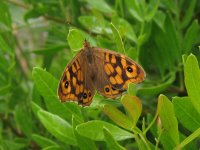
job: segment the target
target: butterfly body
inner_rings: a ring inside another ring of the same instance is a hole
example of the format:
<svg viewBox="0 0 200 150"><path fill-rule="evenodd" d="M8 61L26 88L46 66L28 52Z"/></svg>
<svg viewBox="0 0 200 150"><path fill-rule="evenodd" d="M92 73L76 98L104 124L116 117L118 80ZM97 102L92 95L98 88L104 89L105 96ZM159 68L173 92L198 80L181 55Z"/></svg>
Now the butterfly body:
<svg viewBox="0 0 200 150"><path fill-rule="evenodd" d="M90 104L94 95L96 90L102 95L107 98L111 98L113 99L122 94L127 88L129 83L133 82L134 83L138 83L143 81L145 77L145 73L141 67L135 62L131 59L124 55L113 51L96 47L90 47L89 43L85 40L84 46L67 66L61 78L58 89L58 96L62 102L69 101L78 101L79 104L86 106Z"/></svg>

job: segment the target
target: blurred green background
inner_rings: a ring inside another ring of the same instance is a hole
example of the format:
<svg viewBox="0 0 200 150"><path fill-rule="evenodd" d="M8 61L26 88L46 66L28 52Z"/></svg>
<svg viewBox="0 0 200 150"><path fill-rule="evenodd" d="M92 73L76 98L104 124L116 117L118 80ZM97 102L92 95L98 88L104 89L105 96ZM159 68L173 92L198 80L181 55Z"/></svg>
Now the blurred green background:
<svg viewBox="0 0 200 150"><path fill-rule="evenodd" d="M35 149L55 150L66 149L171 149L177 147L188 149L196 149L200 147L199 141L200 113L200 75L198 65L200 58L199 48L200 40L200 2L195 0L81 0L0 0L0 7L0 149ZM129 85L128 95L136 95L140 98L133 98L134 103L126 97L127 101L119 98L114 101L105 99L98 94L93 98L93 102L90 107L83 108L73 103L60 104L56 94L58 82L67 64L82 46L84 39L88 40L92 46L110 49L125 54L133 59L143 67L147 75L146 79L141 85ZM133 115L134 120L131 124L128 104L136 105L139 112ZM159 114L162 124L159 124L159 119L154 122ZM137 121L137 129L135 127Z"/></svg>

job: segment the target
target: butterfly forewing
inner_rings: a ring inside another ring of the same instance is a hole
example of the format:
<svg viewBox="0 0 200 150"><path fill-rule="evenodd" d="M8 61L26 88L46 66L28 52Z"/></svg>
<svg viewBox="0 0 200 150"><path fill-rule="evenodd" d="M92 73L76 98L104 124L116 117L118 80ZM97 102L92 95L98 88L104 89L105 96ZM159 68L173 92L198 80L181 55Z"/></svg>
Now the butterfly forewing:
<svg viewBox="0 0 200 150"><path fill-rule="evenodd" d="M58 95L61 102L70 101L76 101L80 104L84 106L86 106L90 104L94 95L95 91L94 85L93 87L91 79L87 75L87 69L83 66L86 66L84 59L85 58L85 54L84 50L81 50L73 59L67 66L61 78L58 89Z"/></svg>

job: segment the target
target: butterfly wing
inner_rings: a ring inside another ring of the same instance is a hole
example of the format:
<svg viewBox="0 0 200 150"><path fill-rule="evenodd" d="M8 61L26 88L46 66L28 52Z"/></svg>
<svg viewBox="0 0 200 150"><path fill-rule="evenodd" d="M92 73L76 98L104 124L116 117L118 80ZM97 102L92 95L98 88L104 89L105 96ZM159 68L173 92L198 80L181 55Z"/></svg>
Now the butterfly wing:
<svg viewBox="0 0 200 150"><path fill-rule="evenodd" d="M95 89L91 80L87 75L87 68L86 64L87 65L84 60L85 56L85 54L84 50L81 50L73 59L67 66L60 80L60 82L58 88L58 95L61 102L70 101L77 101L79 105L80 104L84 106L88 106L90 104L95 93Z"/></svg>
<svg viewBox="0 0 200 150"><path fill-rule="evenodd" d="M122 93L128 88L128 84L131 83L139 83L143 81L145 77L145 73L143 69L134 61L128 57L122 54L120 54L116 52L105 49L98 48L94 47L93 52L96 58L97 62L102 62L100 63L99 63L97 68L99 68L97 78L96 84L95 85L98 91L99 92L104 96L110 98L115 98Z"/></svg>

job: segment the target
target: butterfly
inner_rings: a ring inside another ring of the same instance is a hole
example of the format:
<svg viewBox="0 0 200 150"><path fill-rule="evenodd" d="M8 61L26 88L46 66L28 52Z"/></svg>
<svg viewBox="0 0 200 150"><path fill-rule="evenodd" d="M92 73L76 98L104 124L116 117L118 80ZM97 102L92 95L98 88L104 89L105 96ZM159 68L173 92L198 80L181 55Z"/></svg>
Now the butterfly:
<svg viewBox="0 0 200 150"><path fill-rule="evenodd" d="M107 98L111 98L114 99L119 96L125 91L127 90L129 83L138 83L142 82L145 78L145 73L141 66L134 61L130 58L122 54L106 49L95 47L91 47L89 42L85 40L83 47L66 67L58 85L58 95L61 102L70 101L75 101L79 104L83 106L87 106L91 104L94 95L96 90L102 95Z"/></svg>

